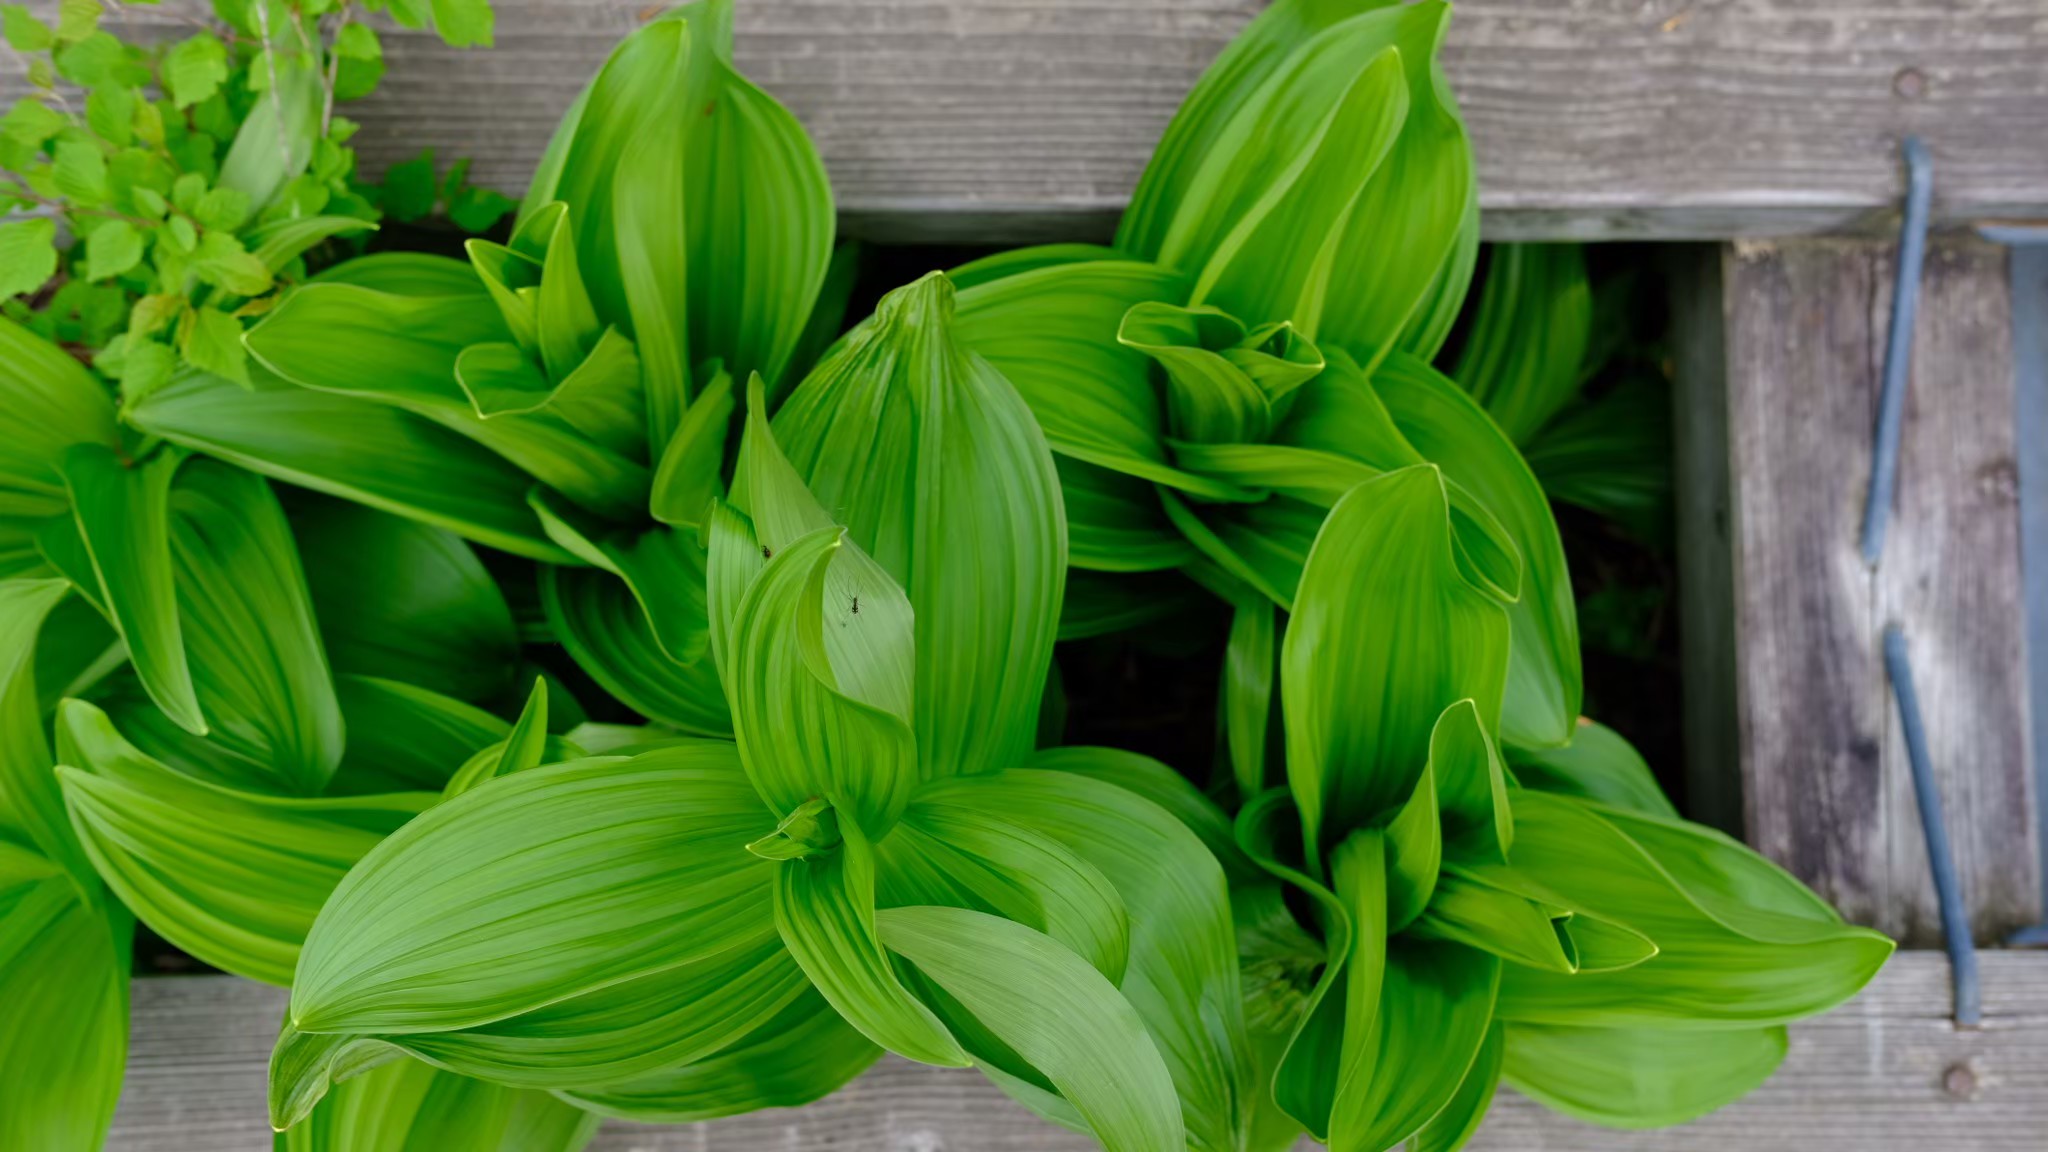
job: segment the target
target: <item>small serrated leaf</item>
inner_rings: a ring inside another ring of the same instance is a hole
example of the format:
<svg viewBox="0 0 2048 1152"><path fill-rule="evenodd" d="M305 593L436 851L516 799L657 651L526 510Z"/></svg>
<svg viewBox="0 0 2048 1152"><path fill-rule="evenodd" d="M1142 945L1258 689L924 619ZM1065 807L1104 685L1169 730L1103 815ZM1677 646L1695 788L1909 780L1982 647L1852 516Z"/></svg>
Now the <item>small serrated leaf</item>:
<svg viewBox="0 0 2048 1152"><path fill-rule="evenodd" d="M248 387L250 382L247 370L247 353L241 342L242 326L234 317L215 309L204 308L195 311L187 329L184 349L185 359L195 366Z"/></svg>
<svg viewBox="0 0 2048 1152"><path fill-rule="evenodd" d="M0 297L10 297L35 292L56 273L55 222L49 219L33 219L0 226Z"/></svg>
<svg viewBox="0 0 2048 1152"><path fill-rule="evenodd" d="M86 238L87 278L96 282L124 274L135 267L142 259L144 244L143 237L129 221L117 219L102 223Z"/></svg>

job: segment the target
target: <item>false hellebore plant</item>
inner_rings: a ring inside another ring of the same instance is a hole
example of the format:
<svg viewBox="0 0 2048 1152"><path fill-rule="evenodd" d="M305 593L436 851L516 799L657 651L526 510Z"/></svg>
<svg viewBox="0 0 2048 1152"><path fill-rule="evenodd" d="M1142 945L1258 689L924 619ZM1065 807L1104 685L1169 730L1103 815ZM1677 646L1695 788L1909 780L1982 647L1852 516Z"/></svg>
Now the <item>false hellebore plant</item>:
<svg viewBox="0 0 2048 1152"><path fill-rule="evenodd" d="M1151 583L1093 575L1181 570L1235 605L1224 700L1230 759L1241 796L1263 791L1278 609L1292 605L1305 555L1329 506L1364 479L1428 460L1440 466L1451 495L1459 564L1506 597L1515 633L1501 734L1519 746L1557 746L1569 740L1581 695L1576 625L1560 542L1543 493L1510 442L1465 391L1429 366L1463 299L1476 248L1476 202L1469 144L1434 57L1450 11L1440 2L1388 6L1281 0L1260 16L1203 77L1166 134L1122 222L1115 250L1068 245L997 256L960 270L962 335L1019 385L1058 456L1078 569L1068 635L1124 625L1173 604Z"/></svg>
<svg viewBox="0 0 2048 1152"><path fill-rule="evenodd" d="M320 913L299 963L288 1030L273 1066L274 1100L310 1101L331 1072L398 1050L505 1082L539 1086L607 1114L680 1121L811 1099L839 1086L885 1048L930 1064L976 1065L1023 1102L1120 1150L1242 1147L1250 1094L1224 874L1196 836L1161 808L1086 772L1085 754L1035 768L1032 750L1067 558L1053 464L1028 410L1000 374L955 344L950 283L936 274L894 294L795 390L770 429L758 375L731 501L717 503L709 520L709 643L730 705L736 742L681 739L638 755L576 759L490 781L414 820L367 855Z"/></svg>

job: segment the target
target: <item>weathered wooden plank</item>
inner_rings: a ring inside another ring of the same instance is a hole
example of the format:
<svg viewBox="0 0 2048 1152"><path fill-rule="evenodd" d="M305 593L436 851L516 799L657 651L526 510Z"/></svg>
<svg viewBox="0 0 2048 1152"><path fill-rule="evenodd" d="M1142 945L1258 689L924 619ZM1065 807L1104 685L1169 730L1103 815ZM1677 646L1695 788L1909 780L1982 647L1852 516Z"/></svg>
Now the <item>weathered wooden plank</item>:
<svg viewBox="0 0 2048 1152"><path fill-rule="evenodd" d="M2002 952L1985 957L1985 1027L1957 1032L1944 1016L1947 974L1943 956L1903 952L1858 999L1828 1017L1797 1026L1787 1063L1751 1098L1693 1125L1659 1133L1613 1132L1584 1127L1505 1091L1473 1148L1478 1152L1726 1152L1804 1152L1823 1146L1869 1152L2037 1152L2048 1117L2048 955ZM109 1145L110 1152L257 1152L270 1146L262 1107L265 1064L285 994L227 976L138 980L127 1088ZM595 1152L1044 1152L1083 1152L1091 1143L1037 1121L972 1072L931 1069L891 1058L835 1096L810 1107L670 1128L609 1124L593 1146Z"/></svg>
<svg viewBox="0 0 2048 1152"><path fill-rule="evenodd" d="M1873 229L1887 218L1901 186L1896 141L1913 131L1930 141L1940 173L1935 212L1944 221L2048 211L2048 150L2016 146L2013 133L2048 121L2048 26L2037 0L1468 0L1460 5L1445 57L1477 142L1488 231L1496 238L1715 237ZM739 0L737 62L803 117L826 159L849 230L872 237L996 241L1105 234L1174 109L1200 71L1263 0ZM426 148L475 158L478 178L509 190L522 188L555 120L610 46L650 9L645 0L498 0L498 47L456 53L417 33L388 38L389 73L379 94L349 110L365 127L358 146L370 172ZM123 19L161 22L164 9L204 7L198 0L173 0L159 8L128 7ZM0 53L0 87L19 88L20 59Z"/></svg>
<svg viewBox="0 0 2048 1152"><path fill-rule="evenodd" d="M1939 925L1907 766L1879 650L1882 627L1897 622L1908 636L1959 870L1979 939L1992 940L2038 917L2039 889L2022 639L2009 304L2003 251L1978 242L1936 245L1927 261L1901 452L1899 497L1883 562L1867 569L1857 549L1893 273L1890 247L1874 244L1747 246L1731 249L1724 275L1734 539L1737 687L1748 834L1752 843L1817 887L1849 916L1915 943L1938 941Z"/></svg>

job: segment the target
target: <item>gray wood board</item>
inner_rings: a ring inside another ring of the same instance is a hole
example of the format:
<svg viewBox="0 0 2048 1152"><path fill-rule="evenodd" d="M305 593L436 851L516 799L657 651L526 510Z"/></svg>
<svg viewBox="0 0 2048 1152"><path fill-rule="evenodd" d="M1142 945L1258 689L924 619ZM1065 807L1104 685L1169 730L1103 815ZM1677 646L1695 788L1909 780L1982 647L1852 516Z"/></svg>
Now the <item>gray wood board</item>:
<svg viewBox="0 0 2048 1152"><path fill-rule="evenodd" d="M1869 1152L2037 1152L2048 1120L2048 954L1996 953L1985 956L1985 1025L1980 1031L1957 1031L1947 1019L1947 961L1937 953L1901 953L1860 997L1826 1017L1795 1026L1788 1061L1771 1081L1740 1103L1692 1125L1653 1134L1597 1130L1547 1112L1505 1091L1473 1148L1479 1152L1726 1152L1806 1152L1823 1146ZM127 1087L108 1147L113 1152L258 1152L269 1147L263 1091L266 1061L286 995L281 991L226 976L137 980ZM806 1108L668 1128L609 1124L592 1147L600 1152L1082 1152L1091 1142L1039 1122L973 1072L928 1068L889 1058L840 1093Z"/></svg>
<svg viewBox="0 0 2048 1152"><path fill-rule="evenodd" d="M1992 941L2039 918L2041 889L2030 764L2019 563L2009 299L2003 250L1976 241L1934 245L1926 265L1901 444L1898 497L1882 564L1869 570L1858 550L1893 277L1891 248L1876 243L1806 243L1731 247L1723 274L1732 496L1737 697L1748 838L1856 919L1918 945L1939 941L1939 923L1908 766L1880 650L1883 627L1897 622L1907 637L1957 865L1978 936Z"/></svg>
<svg viewBox="0 0 2048 1152"><path fill-rule="evenodd" d="M1496 238L1694 238L1883 228L1902 189L1896 144L1908 132L1928 139L1938 163L1936 215L1947 223L1994 215L2048 214L2048 149L2028 145L2048 116L2048 23L2039 0L1471 0L1459 5L1445 57L1476 141L1488 233ZM737 63L805 121L829 167L848 231L880 239L997 241L1105 236L1172 113L1201 70L1259 8L1262 0L739 0ZM457 52L418 32L387 37L389 72L376 96L344 110L365 125L357 146L370 173L431 146L442 157L473 156L482 183L521 190L558 116L614 43L657 7L640 0L497 0L497 47ZM159 23L196 0L174 0L160 7L127 7L121 19ZM20 89L20 57L0 52L0 89Z"/></svg>

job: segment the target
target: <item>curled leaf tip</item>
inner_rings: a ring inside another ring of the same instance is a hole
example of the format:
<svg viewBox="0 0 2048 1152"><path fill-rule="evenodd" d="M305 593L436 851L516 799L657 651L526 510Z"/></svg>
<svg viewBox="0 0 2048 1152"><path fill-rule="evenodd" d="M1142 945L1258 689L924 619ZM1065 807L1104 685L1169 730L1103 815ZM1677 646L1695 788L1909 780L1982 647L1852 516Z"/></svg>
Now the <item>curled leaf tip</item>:
<svg viewBox="0 0 2048 1152"><path fill-rule="evenodd" d="M836 849L842 840L836 813L830 801L820 797L812 797L784 816L774 832L746 845L748 852L765 859L778 860L802 859Z"/></svg>

